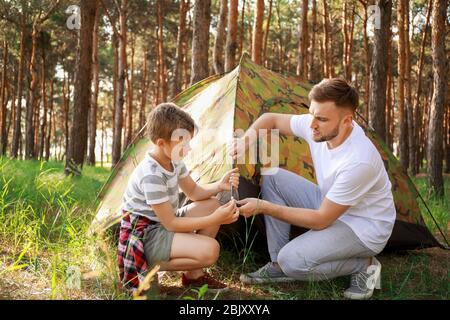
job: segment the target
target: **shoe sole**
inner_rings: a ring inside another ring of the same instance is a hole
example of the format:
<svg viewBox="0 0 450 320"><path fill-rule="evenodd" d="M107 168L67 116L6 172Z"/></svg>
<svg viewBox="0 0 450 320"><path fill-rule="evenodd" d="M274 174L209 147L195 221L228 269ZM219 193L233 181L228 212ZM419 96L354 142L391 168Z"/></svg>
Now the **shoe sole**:
<svg viewBox="0 0 450 320"><path fill-rule="evenodd" d="M249 277L246 275L242 274L240 277L240 281L244 284L257 284L276 283L283 283L299 281L297 279L289 278L289 277L269 278L255 278Z"/></svg>

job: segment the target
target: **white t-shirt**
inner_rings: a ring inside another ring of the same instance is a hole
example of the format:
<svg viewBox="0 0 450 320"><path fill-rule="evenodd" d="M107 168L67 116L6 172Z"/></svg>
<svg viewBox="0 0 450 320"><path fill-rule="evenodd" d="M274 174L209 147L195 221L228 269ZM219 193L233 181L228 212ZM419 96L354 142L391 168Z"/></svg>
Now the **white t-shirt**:
<svg viewBox="0 0 450 320"><path fill-rule="evenodd" d="M323 195L334 203L351 206L339 219L348 225L368 248L377 253L383 249L391 235L396 217L396 212L392 194L390 181L379 152L358 124L353 121L353 128L351 133L342 144L330 150L326 142L314 142L310 126L313 116L308 114L306 115L296 115L291 118L291 129L295 135L302 138L308 142L311 152L319 187Z"/></svg>

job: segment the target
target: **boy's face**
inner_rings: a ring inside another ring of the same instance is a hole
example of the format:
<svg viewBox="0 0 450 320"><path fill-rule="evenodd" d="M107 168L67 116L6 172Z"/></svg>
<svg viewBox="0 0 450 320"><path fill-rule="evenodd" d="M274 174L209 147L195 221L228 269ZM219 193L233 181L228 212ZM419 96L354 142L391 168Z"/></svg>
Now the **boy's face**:
<svg viewBox="0 0 450 320"><path fill-rule="evenodd" d="M166 156L174 162L178 162L187 156L187 155L191 149L190 142L192 135L191 133L185 133L181 135L173 135L171 140L158 139L157 144L163 151Z"/></svg>

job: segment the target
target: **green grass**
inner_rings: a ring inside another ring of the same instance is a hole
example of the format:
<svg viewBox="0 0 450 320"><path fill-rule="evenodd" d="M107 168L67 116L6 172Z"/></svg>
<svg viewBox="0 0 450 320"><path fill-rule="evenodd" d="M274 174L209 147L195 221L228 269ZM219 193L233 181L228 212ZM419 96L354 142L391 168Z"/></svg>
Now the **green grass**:
<svg viewBox="0 0 450 320"><path fill-rule="evenodd" d="M85 166L81 177L67 177L63 174L64 164L55 162L21 161L0 158L0 298L27 299L127 299L126 295L117 288L116 249L113 244L107 243L88 233L88 229L94 215L96 195L110 173L109 168ZM238 280L241 272L253 271L266 262L267 254L254 249L251 235L234 236L222 253L217 265L209 271L230 285L231 291L216 296L203 292L186 291L181 288L179 276L169 272L162 282L159 299L181 299L185 298L206 299L342 299L342 292L348 284L348 276L329 281L257 286L242 286ZM401 254L383 253L379 258L383 266L383 290L374 294L374 299L449 299L450 284L449 263L450 257L447 251L434 248L418 251L411 251ZM443 200L429 199L428 204L441 229L448 234L450 215L449 191L450 180L446 177L446 196ZM70 287L71 272L74 267L81 272L81 289ZM425 210L421 208L427 226L439 238L434 222ZM425 195L426 183L425 178L414 178L421 194Z"/></svg>

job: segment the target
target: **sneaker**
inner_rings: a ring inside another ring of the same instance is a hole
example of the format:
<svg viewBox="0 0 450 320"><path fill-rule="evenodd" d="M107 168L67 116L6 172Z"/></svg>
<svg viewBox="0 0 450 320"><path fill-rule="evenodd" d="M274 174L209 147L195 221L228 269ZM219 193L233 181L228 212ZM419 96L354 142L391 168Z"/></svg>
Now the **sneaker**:
<svg viewBox="0 0 450 320"><path fill-rule="evenodd" d="M374 256L372 259L372 264L368 268L367 272L363 271L351 275L350 287L344 292L344 296L349 299L358 300L362 300L369 299L373 296L374 289L381 289L381 264Z"/></svg>
<svg viewBox="0 0 450 320"><path fill-rule="evenodd" d="M196 279L190 279L186 277L184 273L182 275L182 285L186 287L190 287L199 288L206 284L208 285L208 292L216 293L216 292L228 290L228 286L225 284L215 279L207 273L206 273L202 276Z"/></svg>
<svg viewBox="0 0 450 320"><path fill-rule="evenodd" d="M296 279L286 276L276 262L269 262L268 263L256 271L251 273L241 274L240 281L245 284L259 284L268 283L287 282L291 282L296 281Z"/></svg>

